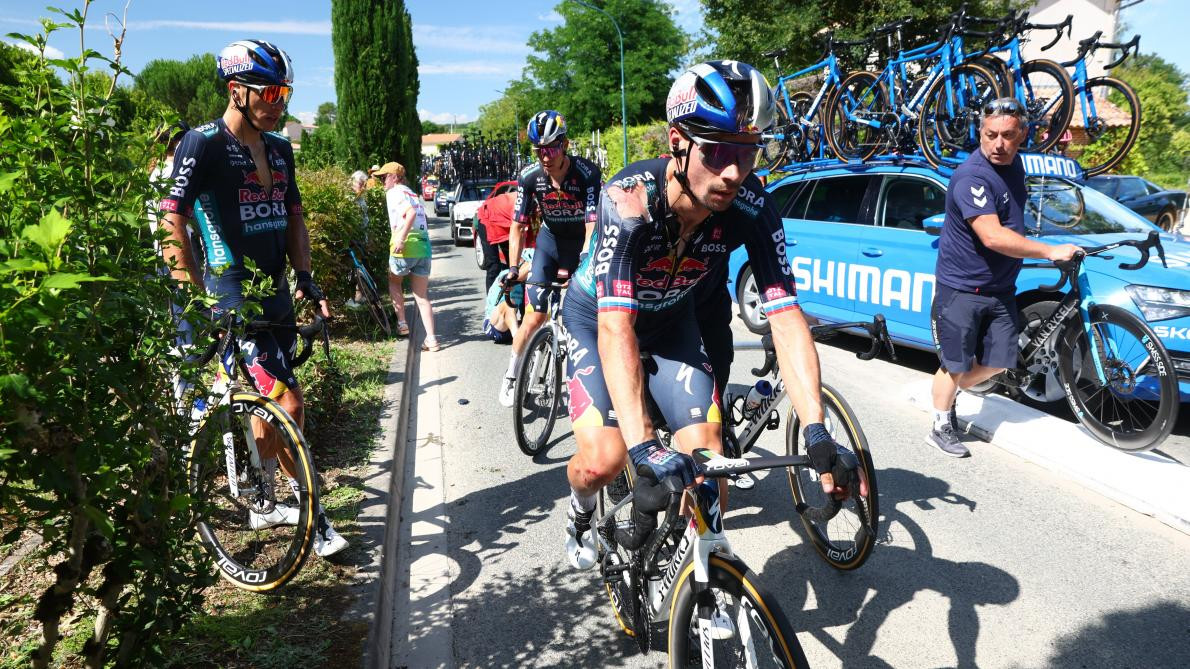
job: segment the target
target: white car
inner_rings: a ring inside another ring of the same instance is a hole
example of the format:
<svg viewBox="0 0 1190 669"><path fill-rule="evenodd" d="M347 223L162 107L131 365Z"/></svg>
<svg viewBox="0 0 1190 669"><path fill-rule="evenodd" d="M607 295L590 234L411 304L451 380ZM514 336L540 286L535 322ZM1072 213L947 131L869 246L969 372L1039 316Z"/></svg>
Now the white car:
<svg viewBox="0 0 1190 669"><path fill-rule="evenodd" d="M457 188L455 201L450 204L449 216L451 223L452 238L456 246L461 246L468 242L474 243L474 230L472 226L472 222L480 206L497 183L497 180L468 181L464 180Z"/></svg>

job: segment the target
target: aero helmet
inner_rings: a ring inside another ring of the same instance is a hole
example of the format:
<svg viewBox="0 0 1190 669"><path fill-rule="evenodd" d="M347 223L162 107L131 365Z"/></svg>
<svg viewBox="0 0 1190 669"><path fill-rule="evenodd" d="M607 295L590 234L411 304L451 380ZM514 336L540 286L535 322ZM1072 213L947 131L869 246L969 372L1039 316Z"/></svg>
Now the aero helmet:
<svg viewBox="0 0 1190 669"><path fill-rule="evenodd" d="M219 75L224 81L232 81L263 85L291 85L293 80L293 71L291 62L287 54L269 42L257 40L240 40L230 44L222 50L217 58L217 67Z"/></svg>
<svg viewBox="0 0 1190 669"><path fill-rule="evenodd" d="M719 134L759 134L767 131L775 124L776 110L770 86L764 76L756 68L744 63L728 59L695 64L676 79L669 92L666 103L666 120L689 136L696 137Z"/></svg>
<svg viewBox="0 0 1190 669"><path fill-rule="evenodd" d="M531 144L536 147L546 146L566 137L566 123L564 118L559 112L552 110L546 110L538 113L530 121L527 128L527 137Z"/></svg>

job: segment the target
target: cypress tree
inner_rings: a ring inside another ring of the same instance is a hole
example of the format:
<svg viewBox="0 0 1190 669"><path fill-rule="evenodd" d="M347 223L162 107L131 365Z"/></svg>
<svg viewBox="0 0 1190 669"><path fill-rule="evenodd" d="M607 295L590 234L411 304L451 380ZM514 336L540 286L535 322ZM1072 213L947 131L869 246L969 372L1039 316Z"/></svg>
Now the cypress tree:
<svg viewBox="0 0 1190 669"><path fill-rule="evenodd" d="M420 167L420 124L412 131L410 121L417 122L416 104L419 85L411 28L411 19L402 0L332 0L332 36L335 61L335 77L338 106L337 128L339 132L336 151L341 164L352 169L365 168L372 164L396 160L407 167L412 182Z"/></svg>

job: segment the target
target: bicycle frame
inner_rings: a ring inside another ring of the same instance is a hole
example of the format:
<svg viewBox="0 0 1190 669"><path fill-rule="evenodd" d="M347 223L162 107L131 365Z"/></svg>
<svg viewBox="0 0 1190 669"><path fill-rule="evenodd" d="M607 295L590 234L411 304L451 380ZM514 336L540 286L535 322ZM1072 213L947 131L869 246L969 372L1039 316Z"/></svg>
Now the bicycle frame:
<svg viewBox="0 0 1190 669"><path fill-rule="evenodd" d="M381 294L371 275L356 254L353 247L349 245L347 252L353 265L354 269L371 288L374 291L378 294Z"/></svg>
<svg viewBox="0 0 1190 669"><path fill-rule="evenodd" d="M788 75L779 76L777 85L781 93L782 102L785 107L788 118L793 119L801 125L808 127L812 125L806 119L814 116L831 86L836 86L842 81L836 56L831 50L823 60ZM824 68L827 72L825 78L804 116L795 117L785 83L807 75ZM780 69L779 62L776 66Z"/></svg>

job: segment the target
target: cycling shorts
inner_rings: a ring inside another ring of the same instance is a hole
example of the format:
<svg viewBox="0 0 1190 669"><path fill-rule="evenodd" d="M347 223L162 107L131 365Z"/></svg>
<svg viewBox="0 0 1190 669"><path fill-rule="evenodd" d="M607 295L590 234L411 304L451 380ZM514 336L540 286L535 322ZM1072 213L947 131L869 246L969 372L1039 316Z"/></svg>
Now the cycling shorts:
<svg viewBox="0 0 1190 669"><path fill-rule="evenodd" d="M292 358L296 353L297 332L290 329L267 329L253 332L239 340L240 355L253 387L262 394L275 399L291 388L299 387L291 365ZM263 312L258 319L293 325L295 321L293 305L287 282L282 278L274 283L279 288L277 293L262 300ZM244 302L238 286L224 293L217 302L215 316L224 309L237 308ZM229 358L222 362L227 369L234 362ZM208 277L207 284L209 288L216 284Z"/></svg>
<svg viewBox="0 0 1190 669"><path fill-rule="evenodd" d="M548 313L549 299L559 291L544 285L557 280L557 273L560 268L572 273L579 264L579 255L582 250L582 238L558 238L546 228L542 228L537 235L536 247L528 280L529 284L527 310Z"/></svg>
<svg viewBox="0 0 1190 669"><path fill-rule="evenodd" d="M643 364L648 390L670 429L674 432L695 423L721 423L719 401L710 363L703 349L695 319L692 302L688 300L688 305L671 316L670 323L683 324L676 327L653 329L639 340L640 351L651 355ZM580 300L572 303L569 298L562 309L563 336L567 347L566 370L569 400L569 414L574 427L618 427L597 346L598 321L593 306Z"/></svg>
<svg viewBox="0 0 1190 669"><path fill-rule="evenodd" d="M1016 366L1018 358L1018 337L1020 330L1014 293L980 294L958 290L942 284L937 284L931 315L931 328L941 365L948 373L960 373L972 370L974 359L985 367L1010 369Z"/></svg>

